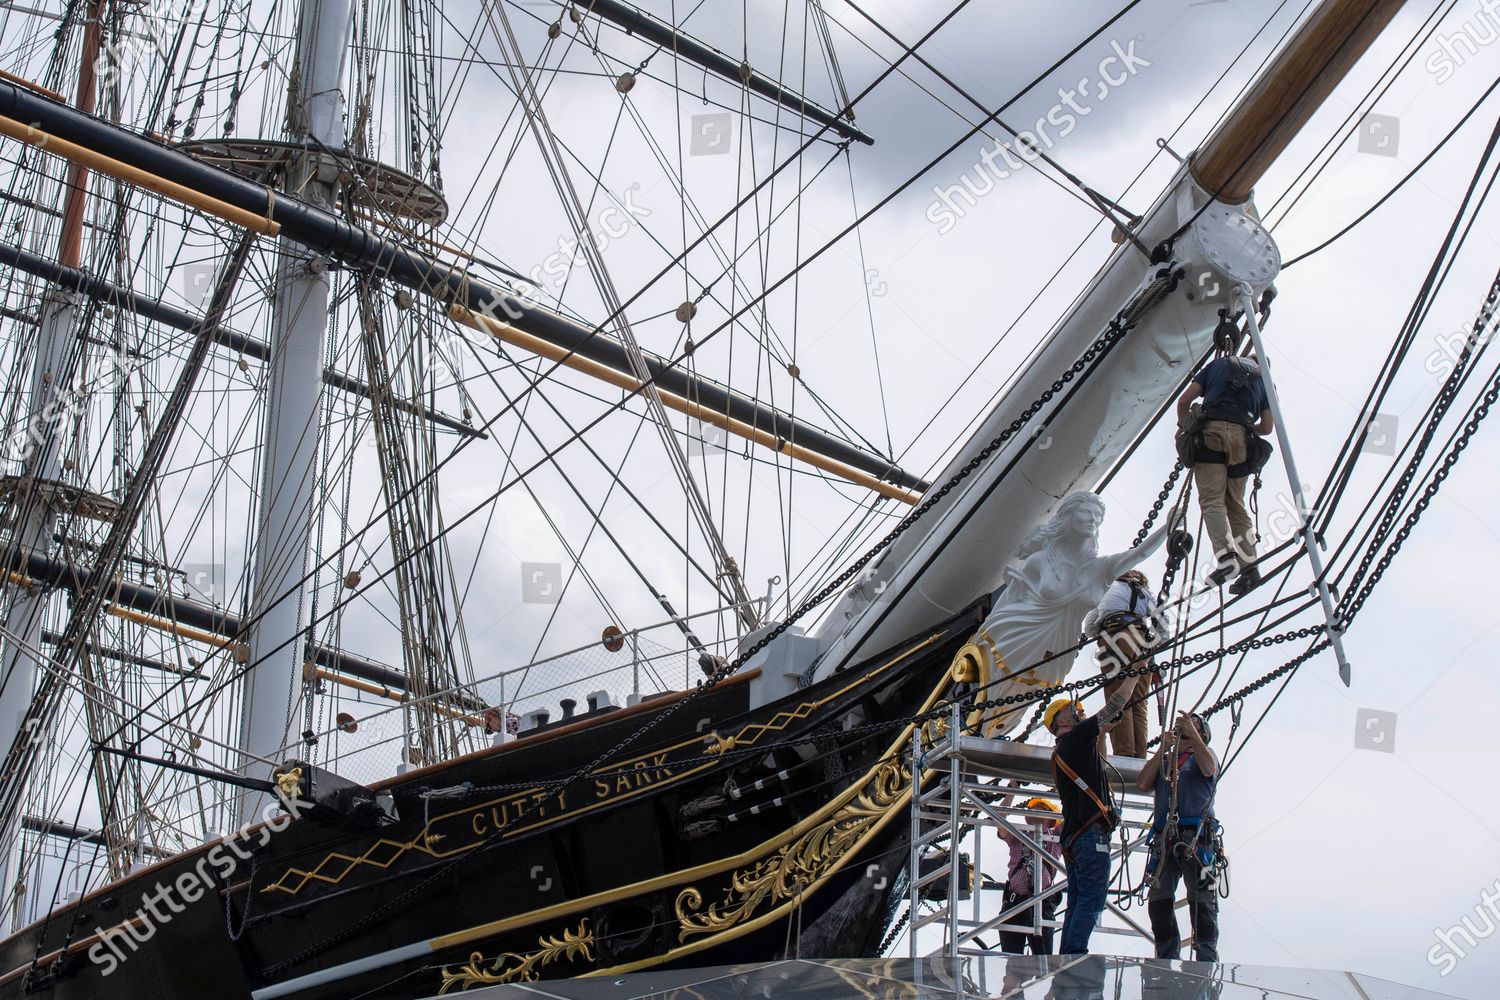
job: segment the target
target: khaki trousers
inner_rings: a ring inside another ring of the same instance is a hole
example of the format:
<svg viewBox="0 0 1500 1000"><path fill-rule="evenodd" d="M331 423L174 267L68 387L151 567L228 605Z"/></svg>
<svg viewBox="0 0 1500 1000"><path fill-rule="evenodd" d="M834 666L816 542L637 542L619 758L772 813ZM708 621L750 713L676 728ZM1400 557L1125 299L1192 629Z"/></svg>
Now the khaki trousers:
<svg viewBox="0 0 1500 1000"><path fill-rule="evenodd" d="M1113 755L1141 758L1147 757L1147 678L1137 678L1136 687L1131 696L1133 704L1127 707L1121 719L1108 733ZM1137 667L1151 660L1143 632L1138 626L1130 626L1109 635L1101 635L1098 641L1100 663L1108 666L1118 662ZM1106 698L1112 697L1123 681L1123 677L1104 683Z"/></svg>
<svg viewBox="0 0 1500 1000"><path fill-rule="evenodd" d="M1142 696L1146 689L1138 678L1136 688L1131 697L1134 703L1126 708L1121 720L1108 732L1113 755L1126 757L1145 758L1147 754L1147 699ZM1104 686L1107 698L1112 696L1122 683L1124 679L1107 682Z"/></svg>
<svg viewBox="0 0 1500 1000"><path fill-rule="evenodd" d="M1203 520L1220 565L1231 559L1241 568L1256 560L1254 531L1245 500L1247 477L1228 478L1228 465L1243 464L1246 458L1249 429L1230 421L1210 420L1203 425L1203 441L1207 448L1225 453L1228 464L1196 464L1193 469Z"/></svg>

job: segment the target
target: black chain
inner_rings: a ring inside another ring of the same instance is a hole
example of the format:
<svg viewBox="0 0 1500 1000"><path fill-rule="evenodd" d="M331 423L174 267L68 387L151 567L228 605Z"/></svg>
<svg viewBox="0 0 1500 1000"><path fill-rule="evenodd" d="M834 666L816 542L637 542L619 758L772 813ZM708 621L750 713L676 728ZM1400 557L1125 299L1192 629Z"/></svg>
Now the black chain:
<svg viewBox="0 0 1500 1000"><path fill-rule="evenodd" d="M1408 515L1389 546L1376 564L1375 569L1338 619L1340 631L1346 630L1388 568L1415 526L1436 495L1492 406L1500 396L1500 374L1497 374L1459 436ZM1370 549L1361 564L1361 576L1379 543L1379 538L1372 540Z"/></svg>
<svg viewBox="0 0 1500 1000"><path fill-rule="evenodd" d="M830 596L840 591L875 558L998 451L1048 403L1093 361L1114 346L1135 324L1122 322L1117 316L1103 334L1058 378L996 437L936 491L930 493L884 537L787 619L775 627L743 653L720 669L704 686L709 686L722 680Z"/></svg>
<svg viewBox="0 0 1500 1000"><path fill-rule="evenodd" d="M1213 649L1182 657L1163 666L1163 672L1180 665L1196 665L1214 659L1316 636L1326 632L1325 625L1312 625L1263 638L1248 638L1220 649ZM1328 647L1330 643L1325 639L1293 660L1270 672L1235 693L1224 698L1199 714L1206 718L1253 693ZM1147 742L1148 748L1161 742L1161 734Z"/></svg>
<svg viewBox="0 0 1500 1000"><path fill-rule="evenodd" d="M1178 479L1184 471L1184 467L1180 461L1175 464L1158 496L1132 543L1132 548L1140 546L1146 539L1154 523L1166 505Z"/></svg>
<svg viewBox="0 0 1500 1000"><path fill-rule="evenodd" d="M1370 592L1374 581L1366 581L1355 596L1355 588L1370 570L1381 545L1385 542L1394 526L1400 503L1416 479L1420 464L1437 431L1438 426L1451 407L1466 373L1478 339L1477 334L1483 331L1500 295L1500 274L1492 283L1475 329L1476 335L1467 339L1451 373L1445 380L1435 400L1432 415L1409 461L1387 499L1376 529L1353 577L1338 612L1341 632ZM1444 477L1484 414L1476 412L1476 419L1471 420L1455 450L1444 463ZM1493 399L1493 386L1482 409L1486 414ZM1392 551L1380 560L1383 565L1388 565Z"/></svg>
<svg viewBox="0 0 1500 1000"><path fill-rule="evenodd" d="M877 956L884 956L911 918L911 910L909 906L899 919L893 926L877 950Z"/></svg>
<svg viewBox="0 0 1500 1000"><path fill-rule="evenodd" d="M1063 683L1006 696L976 701L970 706L970 710L982 710L1026 703L1034 699L1041 699L1045 705L1045 700L1069 691L1087 693L1087 689L1094 688L1123 677L1139 677L1153 672L1155 668L1148 663L1138 667L1119 667L1107 677L1102 674L1077 682ZM942 709L924 714L930 716L943 714Z"/></svg>
<svg viewBox="0 0 1500 1000"><path fill-rule="evenodd" d="M1023 741L1029 737L1032 732L1041 724L1047 705L1046 701L1040 701L1037 706L1031 718L1027 723L1020 738Z"/></svg>
<svg viewBox="0 0 1500 1000"><path fill-rule="evenodd" d="M1169 662L1161 667L1163 671L1180 666L1195 665L1249 650L1264 648L1321 634L1325 631L1325 626L1320 624L1304 627L1264 638L1256 637L1248 638L1219 649L1211 649L1195 654L1187 655Z"/></svg>
<svg viewBox="0 0 1500 1000"><path fill-rule="evenodd" d="M734 659L723 664L688 695L673 702L610 749L554 787L514 819L511 829L562 791L581 780L612 758L616 757L694 699L722 682L809 612L840 591L874 559L997 452L1059 393L1093 362L1105 354L1136 325L1122 318L1121 314L1112 319L1108 327L1078 359L996 437L938 489L930 493L884 537L782 623L778 624ZM262 970L265 977L272 977L326 951L353 936L397 908L455 868L466 863L507 834L501 828L473 848L453 858L391 900L302 951Z"/></svg>
<svg viewBox="0 0 1500 1000"><path fill-rule="evenodd" d="M1221 699L1212 706L1198 713L1205 718L1211 716L1225 708L1236 704L1275 680L1294 670L1302 664L1331 646L1331 642L1326 639L1315 644L1302 654L1288 661L1278 668L1266 674L1232 694Z"/></svg>

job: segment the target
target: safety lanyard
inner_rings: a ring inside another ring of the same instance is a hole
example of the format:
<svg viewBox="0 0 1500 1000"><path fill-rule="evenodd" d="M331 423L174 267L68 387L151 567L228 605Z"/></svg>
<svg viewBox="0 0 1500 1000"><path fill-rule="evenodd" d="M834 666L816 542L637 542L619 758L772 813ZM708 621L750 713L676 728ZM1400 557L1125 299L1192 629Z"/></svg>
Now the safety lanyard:
<svg viewBox="0 0 1500 1000"><path fill-rule="evenodd" d="M1073 841L1086 829L1094 823L1101 820L1108 821L1110 811L1093 789L1061 757L1055 750L1051 758L1055 769L1060 769L1078 788L1082 790L1098 809L1099 815L1091 818L1071 834L1064 846L1069 849ZM1056 781L1060 787L1062 781Z"/></svg>

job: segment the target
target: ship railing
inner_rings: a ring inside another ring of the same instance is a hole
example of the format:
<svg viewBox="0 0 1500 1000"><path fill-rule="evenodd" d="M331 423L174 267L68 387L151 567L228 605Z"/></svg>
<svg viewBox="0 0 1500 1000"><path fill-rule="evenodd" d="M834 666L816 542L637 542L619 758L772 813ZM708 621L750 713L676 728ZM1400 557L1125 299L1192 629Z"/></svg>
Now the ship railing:
<svg viewBox="0 0 1500 1000"><path fill-rule="evenodd" d="M659 639L680 639L678 620L668 619L620 633L610 641L620 647L613 652L599 639L525 664L500 669L469 682L401 702L383 702L356 692L331 704L312 734L316 750L311 755L304 739L283 746L280 756L309 756L319 765L361 784L372 784L410 768L437 762L425 760L413 748L418 742L412 721L424 708L479 703L496 708L502 728L507 714L524 718L528 713L545 707L554 722L561 718L560 702L571 698L583 713L590 695L606 691L611 705L625 705L663 692L690 687L698 673L696 653L670 647ZM460 753L481 749L504 737L488 729L482 712L448 715L457 736L454 743ZM685 621L722 614L730 608L717 607L679 618ZM192 789L175 790L173 798L192 794Z"/></svg>
<svg viewBox="0 0 1500 1000"><path fill-rule="evenodd" d="M621 633L611 639L621 647L612 653L600 639L526 664L501 669L461 685L401 702L383 702L357 692L330 704L312 734L313 746L301 739L284 747L278 757L302 756L349 779L368 785L429 762L412 752L416 738L411 722L422 706L454 706L469 698L497 708L502 720L507 713L521 716L545 706L557 722L561 700L572 697L583 710L591 693L609 692L610 704L621 706L660 693L690 687L699 673L696 651L673 648L658 640L681 640L678 622L709 617L731 609L717 607L675 619L668 619ZM201 817L205 804L217 815L226 815L236 800L235 790L210 780L176 783L170 792L150 801L154 821L171 827L177 815ZM465 720L451 719L460 752L473 752L504 738L485 729L483 717L477 713ZM726 652L727 643L709 645L712 651ZM231 771L239 761L225 760L221 766ZM210 767L215 763L206 757L200 763Z"/></svg>

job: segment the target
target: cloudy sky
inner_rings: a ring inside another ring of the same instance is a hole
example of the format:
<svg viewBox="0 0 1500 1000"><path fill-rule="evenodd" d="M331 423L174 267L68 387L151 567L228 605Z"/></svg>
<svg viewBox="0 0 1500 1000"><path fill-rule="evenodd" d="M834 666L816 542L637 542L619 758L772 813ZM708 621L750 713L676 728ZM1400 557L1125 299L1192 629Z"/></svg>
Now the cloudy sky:
<svg viewBox="0 0 1500 1000"><path fill-rule="evenodd" d="M591 225L622 230L602 248L610 279L643 346L674 357L691 334L695 368L826 427L842 426L921 475L941 466L1113 248L1098 213L1054 174L1020 169L992 184L977 165L996 127L931 165L985 108L1003 105L1115 11L1077 0L972 2L920 49L967 97L912 60L857 102L858 124L877 139L872 147L817 142L676 267L669 262L790 156L802 140L788 114L606 27L596 54L570 24L550 48L544 30L558 8L539 1L505 7L522 56L546 65L543 106ZM1355 683L1343 688L1328 653L1302 667L1224 780L1219 808L1233 865L1220 951L1228 961L1354 970L1468 997L1486 997L1500 978L1500 933L1481 941L1443 977L1434 933L1470 916L1500 877L1500 802L1492 795L1500 615L1490 594L1500 539L1494 523L1500 431L1485 426L1346 639ZM439 476L445 513L481 512L451 536L459 578L475 582L465 612L476 661L500 669L590 642L608 622L639 628L663 617L636 569L689 614L714 608L713 594L645 514L615 490L601 519L628 546L635 569L602 536L557 467L544 467L494 502L495 488L568 436L561 416L533 400L523 429L511 414ZM1157 141L1191 152L1304 9L1291 0L1148 0L1020 98L1004 119L1022 129L1059 110L1059 89L1094 80L1071 129L1058 125L1050 153L1070 171L1132 212L1146 209L1177 167ZM1322 483L1442 240L1500 109L1496 98L1409 184L1356 232L1283 274L1266 338L1303 477ZM1258 187L1256 202L1288 259L1321 242L1371 205L1422 158L1500 74L1499 18L1473 0L1413 0ZM563 203L514 107L500 24L454 9L442 25L443 183L454 213L444 238L535 277L542 295L586 319L608 314L603 293L572 255ZM892 514L889 503L849 538L868 496L734 447L693 455L695 476L754 597L779 575L771 611L780 616L828 579ZM830 107L841 101L818 35L797 4L651 1L644 6ZM1468 328L1494 276L1500 212L1483 209L1389 396L1381 424L1404 440L1436 390L1445 341ZM562 452L559 465L597 508L617 472L701 562L709 559L651 426L617 415ZM945 4L824 0L840 77L852 97L950 11ZM1106 490L1105 550L1126 547L1172 463L1169 431L1161 428ZM535 364L479 352L458 364L470 396L442 389L439 408L492 416L526 385ZM563 375L544 394L576 426L605 412L619 393ZM1328 536L1335 544L1378 488L1392 458L1367 453ZM524 563L569 567L578 552L583 570L560 605L526 599ZM396 663L386 620L357 606L343 620L351 646ZM1373 106L1366 96L1438 9L1447 14ZM945 216L936 198L967 177L986 192L960 216ZM1248 681L1301 649L1285 646L1248 656L1237 677ZM724 320L817 252L818 257L722 334ZM1101 94L1101 62L1131 52L1133 74ZM284 53L291 27L281 8L261 41ZM518 707L553 703L560 693L532 677ZM702 619L705 639L733 639L730 618ZM1266 511L1287 488L1278 464L1267 476ZM373 474L366 475L353 508L373 509ZM687 298L700 300L690 329L672 315ZM623 100L613 78L629 67L640 74ZM1143 943L1111 937L1097 943L1141 955ZM835 239L856 216L885 202L856 232ZM1269 701L1269 690L1249 699L1246 727Z"/></svg>
<svg viewBox="0 0 1500 1000"><path fill-rule="evenodd" d="M1484 940L1444 978L1429 958L1438 930L1458 923L1500 877L1500 805L1486 791L1499 757L1487 729L1498 705L1493 677L1500 621L1489 591L1500 540L1492 522L1500 439L1486 426L1347 638L1355 684L1344 689L1328 653L1304 666L1226 777L1219 802L1233 864L1233 895L1224 905L1221 953L1230 961L1354 970L1464 996L1481 997L1500 974L1500 940ZM907 467L926 472L949 452L1111 249L1097 212L1030 170L1003 179L957 222L934 224L934 191L973 177L985 140L972 140L944 159L770 300L770 319L810 387L857 430L883 447L888 438ZM1351 236L1284 273L1267 338L1297 456L1307 482L1321 484L1448 226L1500 107L1491 100L1423 173ZM1051 153L1071 171L1133 212L1145 209L1175 169L1156 141L1190 152L1304 7L1258 0L1199 3L1146 2L1020 101L1005 118L1019 128L1038 120L1120 44L1149 62L1058 139ZM1437 6L1413 2L1258 187L1256 201L1288 259L1321 241L1368 207L1421 159L1500 73L1500 47L1453 42L1461 32L1482 40L1494 34L1478 3L1459 2L1372 109L1364 98ZM966 130L974 109L930 72L908 63L913 80L891 77L858 103L858 123L878 139L809 180L831 156L824 145L803 156L799 221L744 261L746 284L757 291L782 274L934 158ZM998 107L1111 13L1095 3L974 4L934 37L922 54L981 104ZM1427 359L1442 360L1439 337L1468 327L1493 277L1500 215L1487 207L1426 322L1387 407L1399 436L1410 432L1437 386ZM713 489L745 536L733 544L758 595L786 551L794 573L850 511L849 493L798 481L789 513L745 504L742 484ZM803 70L802 18L768 6L708 2L688 23L693 32L738 55L742 43L759 69L786 45L794 52L780 75L828 105L836 102L814 42ZM788 151L789 138L735 117L730 155L685 155L686 188L714 220ZM629 97L653 128L672 167L712 107L700 95L738 106L733 95L685 69L676 80L692 97L673 96L670 70L659 55ZM616 195L632 185L669 250L702 230L683 215L662 170L623 128L602 176ZM1156 433L1106 493L1105 549L1123 548L1139 524L1171 462L1168 436ZM899 49L847 3L826 3L844 82L857 94ZM559 80L545 102L554 129L603 142L618 110L600 80ZM738 332L701 349L699 368L785 405L791 391L783 372L757 369L752 339ZM499 209L479 239L523 270L543 258L563 223L543 205L528 205L518 227ZM605 252L623 297L642 287L670 258L632 234ZM915 41L948 11L943 5L875 3L861 6L903 42ZM1331 533L1350 525L1392 460L1368 454ZM1386 116L1327 149L1327 165L1305 193L1299 175L1356 109ZM450 178L484 157L490 134L450 135ZM684 298L680 271L654 286L631 315L655 316ZM665 353L682 328L669 317L637 326L642 342ZM1245 681L1281 663L1293 646L1249 656L1238 674ZM1357 746L1356 717L1374 709L1384 739L1373 749ZM602 556L596 572L618 584L622 606L650 612ZM564 301L583 315L598 314L580 274ZM504 182L547 184L523 153ZM726 310L704 302L693 330L714 329ZM632 63L643 50L607 32L608 48ZM796 173L786 172L762 219L780 207ZM694 279L719 273L704 253L693 255ZM518 603L506 620L523 632L533 610ZM507 545L546 547L540 536L506 533ZM491 547L502 583L516 556ZM1098 945L1141 954L1141 943L1110 937ZM1279 465L1267 477L1267 497L1286 491ZM1250 699L1245 726L1258 717L1270 692ZM579 642L598 620L584 605ZM664 554L655 568L682 577ZM647 5L669 19L669 3Z"/></svg>

